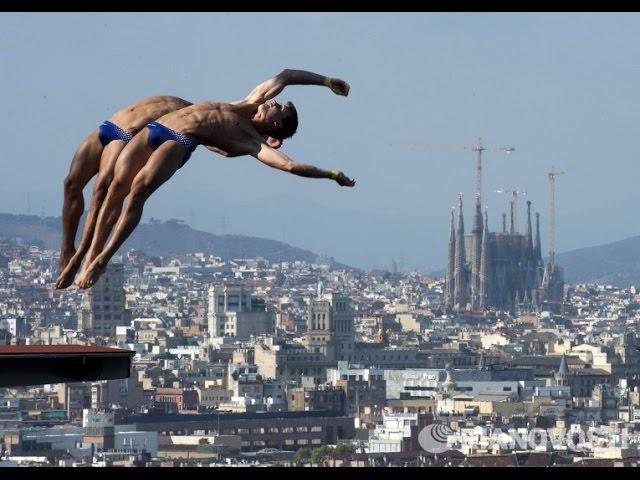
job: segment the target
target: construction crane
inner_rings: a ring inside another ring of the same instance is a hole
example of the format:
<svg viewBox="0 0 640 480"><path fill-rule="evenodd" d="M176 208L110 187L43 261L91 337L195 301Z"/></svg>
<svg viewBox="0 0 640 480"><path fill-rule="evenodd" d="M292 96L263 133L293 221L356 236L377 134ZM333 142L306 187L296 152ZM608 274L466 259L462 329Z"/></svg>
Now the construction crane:
<svg viewBox="0 0 640 480"><path fill-rule="evenodd" d="M450 144L436 144L414 143L402 143L401 145L411 148L445 148L460 149L477 152L476 161L477 161L476 174L476 196L481 199L482 183L482 152L486 151L491 152L498 152L503 151L509 154L516 149L513 147L487 147L483 146L481 137L477 136L477 144L473 146Z"/></svg>
<svg viewBox="0 0 640 480"><path fill-rule="evenodd" d="M517 229L517 202L518 194L525 195L526 197L527 193L526 190L518 190L515 188L511 188L509 189L501 189L495 190L495 193L500 193L509 194L512 196L511 211L511 216L513 220L513 230L515 230L510 232L514 234Z"/></svg>
<svg viewBox="0 0 640 480"><path fill-rule="evenodd" d="M550 224L549 233L549 241L550 249L549 253L550 263L552 267L555 266L555 177L564 174L566 172L557 170L552 166L551 170L548 174L550 190L549 217Z"/></svg>

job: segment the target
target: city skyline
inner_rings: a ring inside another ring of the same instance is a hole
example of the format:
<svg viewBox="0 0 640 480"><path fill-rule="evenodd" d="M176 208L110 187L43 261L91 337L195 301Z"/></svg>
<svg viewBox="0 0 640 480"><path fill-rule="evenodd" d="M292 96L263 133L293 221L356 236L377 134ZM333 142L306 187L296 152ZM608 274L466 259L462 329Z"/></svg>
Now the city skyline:
<svg viewBox="0 0 640 480"><path fill-rule="evenodd" d="M567 285L562 289L559 313L541 303L538 310L525 302L489 309L471 301L466 309L447 309L446 283L441 279L387 272L366 272L303 261L278 263L259 258L229 261L202 252L153 259L134 249L107 267L107 272L91 290L53 290L57 253L12 238L0 241L0 427L0 466L200 466L237 465L318 466L638 466L640 457L640 343L637 333L640 320L640 291L637 286ZM484 248L489 234L483 229Z"/></svg>

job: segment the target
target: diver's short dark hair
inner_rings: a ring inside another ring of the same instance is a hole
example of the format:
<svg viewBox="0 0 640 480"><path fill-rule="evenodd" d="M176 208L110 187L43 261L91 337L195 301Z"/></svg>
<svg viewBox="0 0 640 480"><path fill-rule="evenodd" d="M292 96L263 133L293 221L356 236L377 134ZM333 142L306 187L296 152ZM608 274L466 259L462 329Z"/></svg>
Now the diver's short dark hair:
<svg viewBox="0 0 640 480"><path fill-rule="evenodd" d="M270 133L271 136L280 140L283 140L287 138L291 137L296 133L298 125L298 117L297 112L292 102L288 102L285 104L289 109L289 113L282 121L282 127Z"/></svg>

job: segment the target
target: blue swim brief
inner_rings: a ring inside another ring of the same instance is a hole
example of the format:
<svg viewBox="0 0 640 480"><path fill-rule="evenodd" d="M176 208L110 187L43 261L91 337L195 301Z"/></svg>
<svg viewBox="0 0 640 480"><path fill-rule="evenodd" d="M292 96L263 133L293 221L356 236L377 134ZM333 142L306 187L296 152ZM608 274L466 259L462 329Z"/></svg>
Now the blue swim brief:
<svg viewBox="0 0 640 480"><path fill-rule="evenodd" d="M156 122L150 122L146 127L149 131L149 145L154 151L163 143L169 140L172 140L177 142L185 148L186 152L181 165L180 168L186 163L197 146L192 143L187 137L163 125Z"/></svg>
<svg viewBox="0 0 640 480"><path fill-rule="evenodd" d="M126 142L130 141L132 137L131 133L125 131L118 126L108 120L99 126L99 139L103 147L113 140L122 140Z"/></svg>

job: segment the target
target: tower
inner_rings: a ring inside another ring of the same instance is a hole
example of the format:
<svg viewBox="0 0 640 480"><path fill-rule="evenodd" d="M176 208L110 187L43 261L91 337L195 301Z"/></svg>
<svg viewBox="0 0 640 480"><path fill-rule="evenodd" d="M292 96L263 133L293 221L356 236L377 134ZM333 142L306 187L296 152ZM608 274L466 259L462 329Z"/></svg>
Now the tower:
<svg viewBox="0 0 640 480"><path fill-rule="evenodd" d="M484 226L481 244L481 255L479 280L480 284L479 289L479 307L482 309L487 308L492 304L490 278L491 280L491 273L490 269L491 265L491 256L489 240L488 223L488 209L485 207L484 220Z"/></svg>
<svg viewBox="0 0 640 480"><path fill-rule="evenodd" d="M323 353L328 361L350 361L354 359L354 344L355 340L354 323L354 316L350 306L349 297L335 293L325 293L312 300L309 305L307 334L306 341L307 346L313 353Z"/></svg>
<svg viewBox="0 0 640 480"><path fill-rule="evenodd" d="M480 279L481 247L483 232L483 223L480 199L480 194L479 191L476 195L476 199L474 221L472 232L473 238L472 244L473 246L471 264L471 304L473 309L477 308L480 302Z"/></svg>
<svg viewBox="0 0 640 480"><path fill-rule="evenodd" d="M532 307L534 311L539 311L540 305L541 286L544 272L544 263L542 259L541 250L540 223L540 213L536 211L536 233L534 247L534 266L536 290L532 294Z"/></svg>
<svg viewBox="0 0 640 480"><path fill-rule="evenodd" d="M527 256L531 258L533 255L534 250L533 243L532 225L531 218L531 201L527 200L526 205L527 203L527 228L526 232L527 240Z"/></svg>
<svg viewBox="0 0 640 480"><path fill-rule="evenodd" d="M555 385L560 386L565 386L569 385L569 379L570 373L567 362L566 355L563 353L558 371L554 374Z"/></svg>
<svg viewBox="0 0 640 480"><path fill-rule="evenodd" d="M524 286L525 304L530 298L534 289L538 287L536 272L536 264L534 250L532 225L531 216L531 201L527 200L527 218L526 241L525 258L523 264L524 270Z"/></svg>
<svg viewBox="0 0 640 480"><path fill-rule="evenodd" d="M510 203L510 234L513 235L516 233L515 216L515 202L512 200Z"/></svg>
<svg viewBox="0 0 640 480"><path fill-rule="evenodd" d="M536 235L534 247L534 256L536 260L537 266L538 266L542 263L541 248L540 227L539 223L540 219L540 213L536 211Z"/></svg>
<svg viewBox="0 0 640 480"><path fill-rule="evenodd" d="M464 310L466 307L468 299L467 291L466 262L464 235L464 226L463 211L462 192L459 195L458 220L458 225L456 235L457 240L455 246L454 284L454 306L457 311Z"/></svg>
<svg viewBox="0 0 640 480"><path fill-rule="evenodd" d="M454 211L455 207L451 207L450 232L448 250L445 291L446 299L445 297L446 308L449 309L453 307L454 303L455 279L454 281L455 271L456 238L454 220Z"/></svg>

